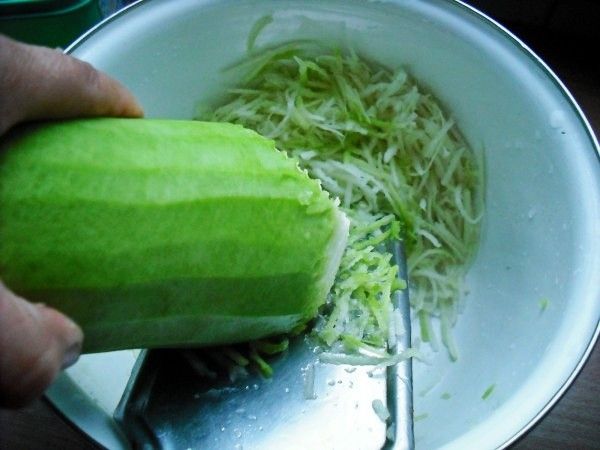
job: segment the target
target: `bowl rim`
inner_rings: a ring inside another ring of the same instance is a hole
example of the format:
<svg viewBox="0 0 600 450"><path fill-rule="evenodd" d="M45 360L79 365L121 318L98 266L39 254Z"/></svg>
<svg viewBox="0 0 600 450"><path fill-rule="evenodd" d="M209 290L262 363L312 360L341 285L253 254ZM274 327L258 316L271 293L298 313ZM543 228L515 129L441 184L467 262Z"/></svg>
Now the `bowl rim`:
<svg viewBox="0 0 600 450"><path fill-rule="evenodd" d="M596 155L596 160L600 166L600 144L586 116L576 100L567 87L547 64L522 40L500 23L483 12L461 0L448 0L480 20L486 22L502 34L527 57L536 64L551 81L567 101L585 130ZM600 316L597 321L595 330L580 359L570 374L561 386L552 396L540 411L511 438L507 439L499 448L504 449L526 435L552 408L560 399L576 379L595 347L600 335Z"/></svg>
<svg viewBox="0 0 600 450"><path fill-rule="evenodd" d="M565 85L547 64L524 42L504 26L490 16L462 0L445 0L451 7L455 7L470 15L475 19L484 23L496 30L540 69L550 80L562 95L573 110L577 118L585 131L596 156L596 160L600 166L600 144L586 116L574 97ZM525 424L510 438L504 441L498 448L503 449L511 445L521 438L539 422L560 399L582 370L600 337L600 317L598 317L595 329L580 359L562 385L550 398L540 411ZM110 15L83 34L64 49L64 53L69 54L73 53L91 37L111 23L144 4L153 2L150 0L137 0ZM78 429L95 440L97 440L84 430L61 409L56 398L48 397L53 406L64 418ZM400 0L387 0L386 2L400 6ZM211 3L220 3L225 0L210 0Z"/></svg>

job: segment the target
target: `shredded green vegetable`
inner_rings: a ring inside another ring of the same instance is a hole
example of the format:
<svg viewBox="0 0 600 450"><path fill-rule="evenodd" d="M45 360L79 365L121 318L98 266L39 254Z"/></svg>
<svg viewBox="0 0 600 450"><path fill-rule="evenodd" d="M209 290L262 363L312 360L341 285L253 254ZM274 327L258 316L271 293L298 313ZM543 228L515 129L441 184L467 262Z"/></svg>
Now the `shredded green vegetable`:
<svg viewBox="0 0 600 450"><path fill-rule="evenodd" d="M491 385L487 387L483 394L482 393L481 399L484 400L488 399L493 393L495 389L496 385L495 384L491 384Z"/></svg>
<svg viewBox="0 0 600 450"><path fill-rule="evenodd" d="M331 295L331 306L317 328L321 340L330 345L344 346L346 351L358 354L368 346L385 350L390 317L390 294L400 287L389 254L379 250L378 245L388 237L396 237L400 227L407 248L411 305L419 320L422 340L437 348L438 339L432 325L432 317L439 318L441 339L454 360L458 354L451 332L458 316L465 272L476 250L482 213L480 166L474 154L461 137L454 123L430 94L424 93L404 70L391 70L373 63L368 63L352 52L330 51L306 42L296 42L257 52L234 69L242 71L243 85L231 90L228 101L200 118L241 124L275 140L278 148L297 158L311 176L320 180L324 188L339 199L352 218L351 239Z"/></svg>
<svg viewBox="0 0 600 450"><path fill-rule="evenodd" d="M220 372L227 375L231 382L245 378L248 374L248 369L252 369L257 371L266 378L270 378L274 374L271 366L265 359L272 355L279 354L287 350L289 345L289 340L284 337L279 340L271 339L263 339L247 343L190 350L181 350L181 355L198 375L215 380Z"/></svg>
<svg viewBox="0 0 600 450"><path fill-rule="evenodd" d="M315 329L317 336L332 349L336 343L348 352L384 359L389 356L386 351L393 308L391 298L394 291L405 287L398 278L398 267L393 264L391 254L380 249L387 239L399 239L399 224L391 214L383 216L374 216L364 212L348 210L347 213L351 221L351 229L348 244L333 286L329 295L329 301Z"/></svg>
<svg viewBox="0 0 600 450"><path fill-rule="evenodd" d="M539 303L540 312L544 312L548 307L550 303L550 301L548 298L544 297L540 299L539 298L538 305Z"/></svg>
<svg viewBox="0 0 600 450"><path fill-rule="evenodd" d="M254 50L255 43L257 38L262 30L269 24L273 21L273 15L265 15L256 21L252 27L249 33L247 41L247 46L246 46L248 53Z"/></svg>
<svg viewBox="0 0 600 450"><path fill-rule="evenodd" d="M388 421L390 419L391 415L388 408L386 407L380 399L376 399L372 401L372 407L374 411L381 421L384 422Z"/></svg>

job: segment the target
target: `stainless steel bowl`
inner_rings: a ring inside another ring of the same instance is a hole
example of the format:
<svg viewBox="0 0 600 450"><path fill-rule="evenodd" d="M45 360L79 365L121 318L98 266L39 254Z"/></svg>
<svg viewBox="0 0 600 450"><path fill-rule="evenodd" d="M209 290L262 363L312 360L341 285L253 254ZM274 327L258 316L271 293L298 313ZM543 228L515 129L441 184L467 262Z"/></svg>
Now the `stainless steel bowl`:
<svg viewBox="0 0 600 450"><path fill-rule="evenodd" d="M600 168L598 143L576 102L549 68L521 42L495 22L458 1L439 1L257 0L242 1L179 0L152 0L138 3L99 25L68 49L73 54L114 75L132 89L144 106L148 116L191 118L197 101L215 99L235 80L221 70L244 55L248 34L255 21L270 13L274 20L257 38L260 46L304 37L350 44L361 53L388 66L404 66L445 104L469 142L486 156L486 214L480 251L468 276L469 293L464 310L455 331L461 358L453 364L442 351L433 356L433 364L415 366L415 413L428 415L416 424L417 448L494 448L506 446L527 430L558 399L576 375L598 336L600 312ZM114 367L126 374L132 358L113 354L85 357L51 392L52 400L79 424L84 419L74 410L70 392L77 387L98 406L96 411L110 426L87 420L84 428L102 442L119 442L112 434L108 417L125 375L110 382L94 373L93 367ZM493 395L483 401L482 393L494 383ZM542 312L538 301L547 297L549 306ZM450 399L441 399L442 392L451 394Z"/></svg>

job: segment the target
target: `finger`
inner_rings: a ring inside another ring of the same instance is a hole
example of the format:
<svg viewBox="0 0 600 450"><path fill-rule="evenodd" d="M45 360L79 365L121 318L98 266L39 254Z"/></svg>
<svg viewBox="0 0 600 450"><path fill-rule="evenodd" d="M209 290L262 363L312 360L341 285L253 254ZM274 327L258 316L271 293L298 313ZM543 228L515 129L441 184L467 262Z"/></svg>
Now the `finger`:
<svg viewBox="0 0 600 450"><path fill-rule="evenodd" d="M5 100L0 100L0 118L3 114L9 117L9 127L20 121L43 119L54 119L90 116L113 116L138 117L143 115L142 108L130 92L116 80L95 69L89 64L64 54L60 51L42 47L23 44L0 36L0 77L0 91Z"/></svg>
<svg viewBox="0 0 600 450"><path fill-rule="evenodd" d="M0 283L0 407L17 407L25 405L41 395L54 379L60 369L72 364L77 360L81 348L83 337L81 329L72 321L57 311L43 305L30 303L14 294Z"/></svg>

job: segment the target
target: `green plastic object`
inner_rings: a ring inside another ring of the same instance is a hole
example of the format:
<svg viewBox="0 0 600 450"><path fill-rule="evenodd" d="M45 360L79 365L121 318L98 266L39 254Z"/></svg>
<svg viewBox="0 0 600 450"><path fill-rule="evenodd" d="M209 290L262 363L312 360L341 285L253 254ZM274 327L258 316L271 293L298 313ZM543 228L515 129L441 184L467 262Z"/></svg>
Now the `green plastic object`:
<svg viewBox="0 0 600 450"><path fill-rule="evenodd" d="M66 47L87 30L100 21L102 17L100 6L98 0L0 0L0 33L24 42L52 47Z"/></svg>

